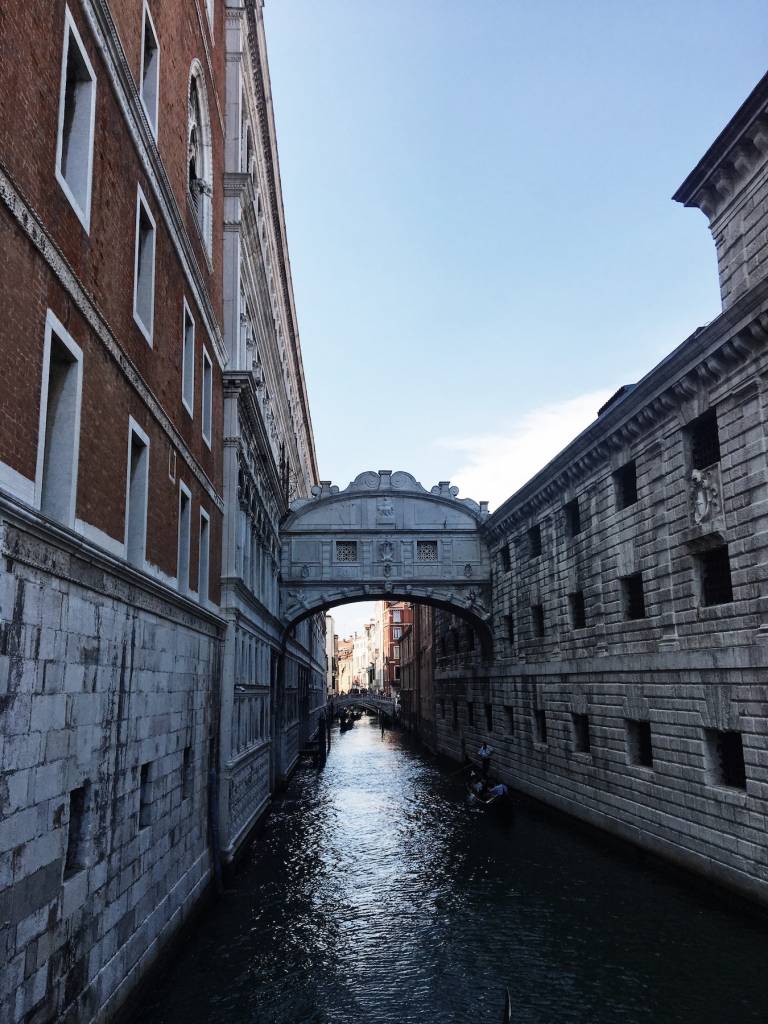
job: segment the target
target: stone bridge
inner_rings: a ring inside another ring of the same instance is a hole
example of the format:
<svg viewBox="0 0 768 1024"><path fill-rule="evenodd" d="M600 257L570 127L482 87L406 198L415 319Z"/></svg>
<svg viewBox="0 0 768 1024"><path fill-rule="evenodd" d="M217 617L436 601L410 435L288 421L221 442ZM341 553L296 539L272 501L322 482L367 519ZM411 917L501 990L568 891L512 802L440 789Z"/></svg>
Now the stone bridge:
<svg viewBox="0 0 768 1024"><path fill-rule="evenodd" d="M343 490L325 481L313 488L311 498L294 501L281 529L281 608L286 630L313 613L341 604L372 600L403 600L440 606L472 622L485 649L490 648L490 557L480 527L488 516L487 504L458 497L458 489L445 480L427 491L410 473L383 470L363 472Z"/></svg>

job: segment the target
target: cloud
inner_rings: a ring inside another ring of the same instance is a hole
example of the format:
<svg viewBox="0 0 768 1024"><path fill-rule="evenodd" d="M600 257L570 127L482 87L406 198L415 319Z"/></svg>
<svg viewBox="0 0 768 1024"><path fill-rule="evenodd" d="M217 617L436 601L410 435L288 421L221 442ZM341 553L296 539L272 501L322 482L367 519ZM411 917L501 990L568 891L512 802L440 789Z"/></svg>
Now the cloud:
<svg viewBox="0 0 768 1024"><path fill-rule="evenodd" d="M595 419L598 409L613 393L615 389L604 389L591 392L563 401L541 406L523 414L518 421L512 421L508 429L492 434L480 434L462 439L444 439L437 442L440 447L456 452L455 468L450 477L452 483L460 487L460 496L489 501L491 509L496 508L525 483Z"/></svg>

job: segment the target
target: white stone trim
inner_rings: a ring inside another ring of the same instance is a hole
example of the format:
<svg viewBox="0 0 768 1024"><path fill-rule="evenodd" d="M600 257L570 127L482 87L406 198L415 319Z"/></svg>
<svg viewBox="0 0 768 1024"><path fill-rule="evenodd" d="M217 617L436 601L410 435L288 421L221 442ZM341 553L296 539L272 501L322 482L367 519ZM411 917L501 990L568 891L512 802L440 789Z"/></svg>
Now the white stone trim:
<svg viewBox="0 0 768 1024"><path fill-rule="evenodd" d="M160 70L160 42L147 1L144 0L142 23L142 33L139 83L140 98L146 114L149 125L156 140L159 126L158 120L159 114ZM156 77L156 84L154 110L150 110L147 105L144 94L144 61L145 47L144 43L148 23L156 45L157 56Z"/></svg>
<svg viewBox="0 0 768 1024"><path fill-rule="evenodd" d="M153 346L153 333L156 266L156 222L142 190L140 185L137 185L136 213L135 218L133 306L133 318L150 346ZM152 242L150 304L149 325L145 323L137 307L139 275L139 255L140 223L142 210L152 224Z"/></svg>
<svg viewBox="0 0 768 1024"><path fill-rule="evenodd" d="M201 408L201 431L203 440L210 450L212 445L213 423L213 374L212 361L204 344L202 350ZM206 392L206 378L208 379L209 385ZM205 428L207 418L208 425L208 434Z"/></svg>
<svg viewBox="0 0 768 1024"><path fill-rule="evenodd" d="M83 357L82 350L53 312L49 309L46 316L43 355L43 370L40 399L37 456L34 495L34 507L39 510L41 504L46 435L51 343L51 335L55 332L57 339L67 348L77 364L76 402L74 420L74 437L72 475L72 486L69 511L64 524L71 528L74 524L78 478L79 449L83 370Z"/></svg>
<svg viewBox="0 0 768 1024"><path fill-rule="evenodd" d="M137 568L145 572L147 567L146 550L148 509L149 505L149 492L150 438L135 420L129 414L128 429L127 458L125 495L125 510L123 550L127 561L128 547L128 530L130 507L130 478L132 437L135 433L145 446L147 451L145 488L146 488L146 500L144 512L143 547L142 556Z"/></svg>
<svg viewBox="0 0 768 1024"><path fill-rule="evenodd" d="M192 495L190 490L180 478L178 490L179 494L177 506L177 570L176 579L179 592L188 595L192 593L190 582L192 506ZM182 500L182 494L187 498L189 510L189 532L187 538L187 550L186 555L187 577L186 581L182 581L181 574L182 556L182 520L181 516Z"/></svg>
<svg viewBox="0 0 768 1024"><path fill-rule="evenodd" d="M94 333L102 343L175 448L180 452L189 469L218 510L224 512L224 502L205 473L191 453L183 438L133 364L121 348L101 314L85 291L69 264L32 209L23 199L4 168L0 165L0 198L14 218L18 226L44 258L50 269Z"/></svg>
<svg viewBox="0 0 768 1024"><path fill-rule="evenodd" d="M68 6L65 6L64 29L60 83L55 170L55 177L87 233L89 234L91 203L97 78L86 49ZM92 88L89 118L88 162L85 203L83 207L75 196L65 178L61 168L63 144L64 111L66 91L66 73L70 41L73 37L77 44L82 59L92 80Z"/></svg>
<svg viewBox="0 0 768 1024"><path fill-rule="evenodd" d="M98 528L82 520L75 518L74 531L79 534L93 544L103 548L115 557L125 559L126 555L125 544L112 537Z"/></svg>
<svg viewBox="0 0 768 1024"><path fill-rule="evenodd" d="M128 135L132 141L174 248L221 368L226 365L227 359L220 328L187 231L143 108L132 70L128 64L107 0L81 0L83 10L105 66L115 98L124 118Z"/></svg>
<svg viewBox="0 0 768 1024"><path fill-rule="evenodd" d="M194 317L185 297L183 298L182 321L182 404L193 420L194 418L195 374L196 323ZM185 393L187 363L186 340L186 328L187 316L192 326L191 378L191 389L190 402L188 402Z"/></svg>
<svg viewBox="0 0 768 1024"><path fill-rule="evenodd" d="M200 603L208 606L210 603L210 574L211 534L211 524L210 517L206 510L201 507L200 511L198 537L199 537L198 550L198 592ZM203 520L206 524L206 580L203 582L201 569L202 565L202 550ZM205 590L202 584L205 583Z"/></svg>
<svg viewBox="0 0 768 1024"><path fill-rule="evenodd" d="M29 506L34 508L35 496L35 481L26 477L8 465L0 461L0 489Z"/></svg>

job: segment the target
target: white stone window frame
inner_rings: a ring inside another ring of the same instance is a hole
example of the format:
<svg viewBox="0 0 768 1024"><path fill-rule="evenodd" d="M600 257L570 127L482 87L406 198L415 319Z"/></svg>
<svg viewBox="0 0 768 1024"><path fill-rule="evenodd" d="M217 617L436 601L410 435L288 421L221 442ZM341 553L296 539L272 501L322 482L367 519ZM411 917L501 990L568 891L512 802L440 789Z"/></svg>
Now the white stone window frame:
<svg viewBox="0 0 768 1024"><path fill-rule="evenodd" d="M133 318L150 347L153 347L153 333L156 271L156 249L157 233L156 222L141 186L137 184L137 192L135 222L134 255L133 313ZM145 324L137 308L139 277L139 252L140 224L142 209L152 225L152 261L150 299L150 325Z"/></svg>
<svg viewBox="0 0 768 1024"><path fill-rule="evenodd" d="M90 232L90 224L95 126L97 78L84 44L68 6L65 6L64 37L62 51L55 171L55 176L59 184L87 234ZM76 43L82 59L93 83L89 116L88 162L86 181L86 196L82 206L72 191L64 176L62 168L64 122L66 91L66 80L69 46L72 39Z"/></svg>
<svg viewBox="0 0 768 1024"><path fill-rule="evenodd" d="M157 140L158 130L159 93L160 85L160 46L159 39L148 4L145 0L143 8L140 68L139 87L141 101L152 133ZM151 32L154 40L157 57L155 71L155 95L153 109L147 104L144 87L145 73L144 61L145 55L145 40L148 27Z"/></svg>
<svg viewBox="0 0 768 1024"><path fill-rule="evenodd" d="M144 511L142 556L138 563L133 563L137 568L146 571L147 561L146 554L147 526L149 502L149 488L150 438L133 417L129 415L128 428L127 460L125 498L124 537L124 548L126 559L128 558L129 544L130 488L131 458L132 439L135 434L146 448L147 453L144 485L146 497L144 505Z"/></svg>
<svg viewBox="0 0 768 1024"><path fill-rule="evenodd" d="M190 192L187 179L187 192L189 200L192 204L196 223L209 265L212 260L213 185L213 140L208 93L204 68L199 59L195 57L190 68L187 90L187 117L189 108L189 102L193 81L197 79L197 91L200 109L201 152L203 157L205 175L202 179L210 191L200 196L200 207L195 204ZM189 140L189 121L187 127L187 140ZM199 208L201 215L196 215Z"/></svg>
<svg viewBox="0 0 768 1024"><path fill-rule="evenodd" d="M198 536L199 534L198 555L198 598L201 604L205 605L209 603L210 582L211 524L210 516L206 510L201 507L200 512ZM203 526L205 522L206 555L205 560L205 575L203 571Z"/></svg>
<svg viewBox="0 0 768 1024"><path fill-rule="evenodd" d="M202 350L201 406L201 431L203 439L208 448L212 449L213 419L213 365L212 360L204 344ZM208 429L206 433L206 421Z"/></svg>
<svg viewBox="0 0 768 1024"><path fill-rule="evenodd" d="M182 387L181 391L182 397L182 404L192 419L194 419L195 356L196 340L196 322L186 298L183 298L182 321L182 368L181 377ZM191 325L191 359L187 351L187 319ZM188 369L190 373L189 390L186 386Z"/></svg>
<svg viewBox="0 0 768 1024"><path fill-rule="evenodd" d="M212 43L214 40L214 10L215 0L205 0L205 3L209 29Z"/></svg>
<svg viewBox="0 0 768 1024"><path fill-rule="evenodd" d="M74 528L78 479L80 428L83 380L83 351L50 308L46 315L43 356L43 371L41 388L34 496L34 507L39 510L41 508L47 420L47 413L52 335L55 334L60 343L64 345L77 363L77 380L76 403L74 422L74 440L72 466L72 486L69 505L69 513L63 525Z"/></svg>
<svg viewBox="0 0 768 1024"><path fill-rule="evenodd" d="M180 478L179 483L179 494L177 508L177 569L176 578L178 592L184 595L189 595L191 590L190 581L191 545L192 523L192 492ZM186 566L186 580L182 580L182 495L186 498L189 504L189 530L187 535Z"/></svg>

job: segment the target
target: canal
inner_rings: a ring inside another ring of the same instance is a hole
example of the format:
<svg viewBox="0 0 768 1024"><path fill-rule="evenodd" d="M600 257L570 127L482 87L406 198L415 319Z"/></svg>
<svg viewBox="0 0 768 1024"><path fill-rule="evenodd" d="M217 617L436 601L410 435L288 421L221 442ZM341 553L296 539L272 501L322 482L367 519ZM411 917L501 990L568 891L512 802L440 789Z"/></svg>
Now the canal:
<svg viewBox="0 0 768 1024"><path fill-rule="evenodd" d="M300 767L223 898L188 932L172 962L137 1011L134 1021L153 1024L302 1024L499 1023L505 986L510 986L515 1024L724 1024L768 1021L768 926L660 867L643 862L633 850L607 842L529 804L520 805L510 820L464 806L461 781L400 733L381 734L374 720L365 718L343 736L336 729L326 768Z"/></svg>

